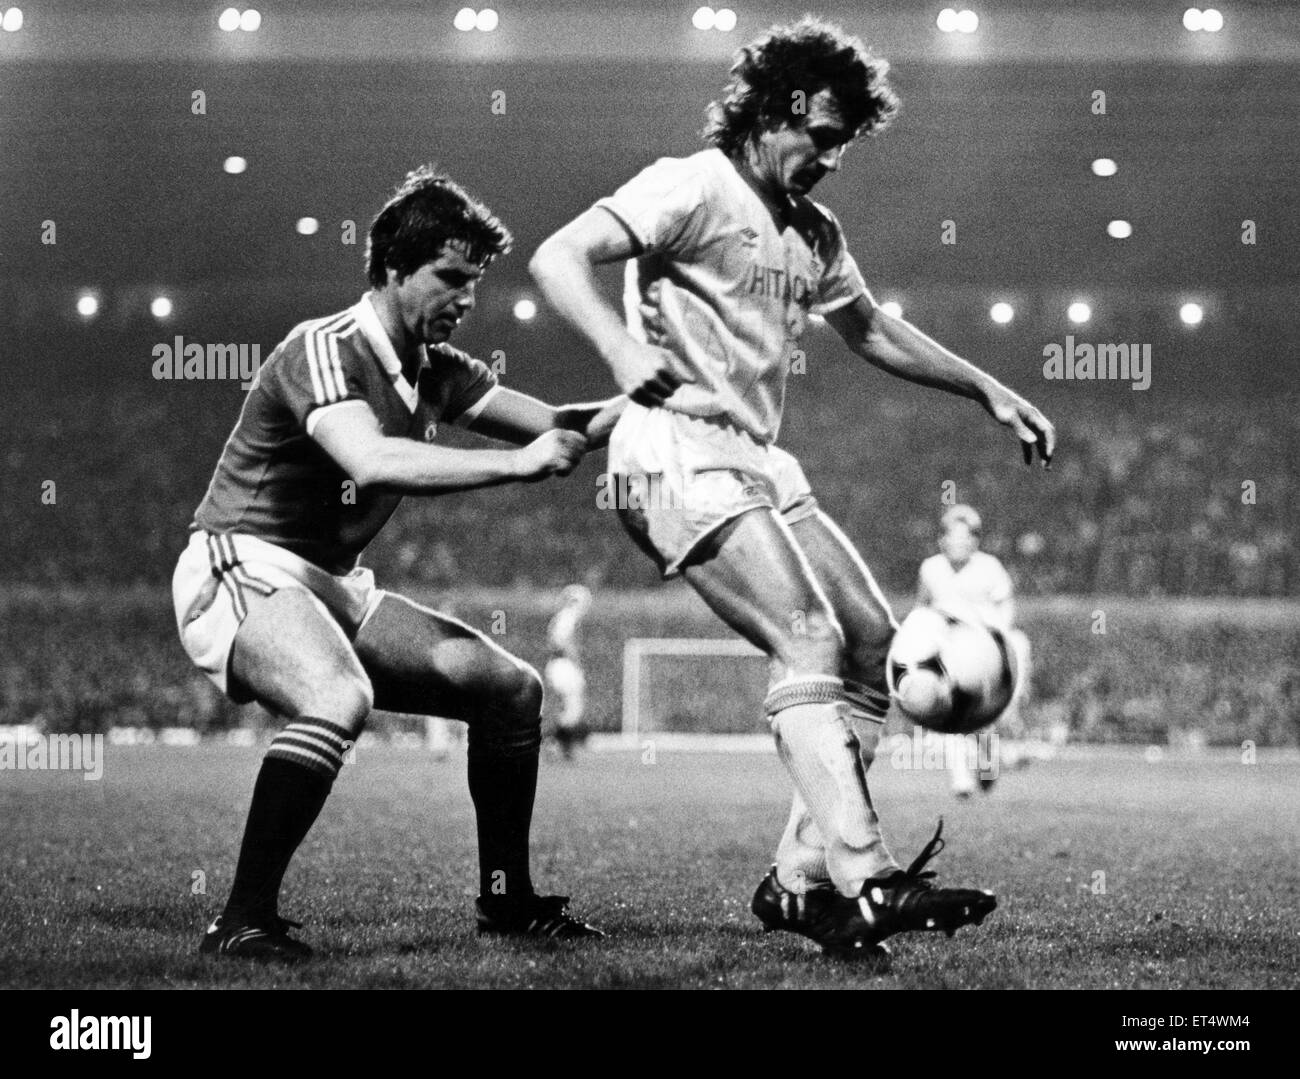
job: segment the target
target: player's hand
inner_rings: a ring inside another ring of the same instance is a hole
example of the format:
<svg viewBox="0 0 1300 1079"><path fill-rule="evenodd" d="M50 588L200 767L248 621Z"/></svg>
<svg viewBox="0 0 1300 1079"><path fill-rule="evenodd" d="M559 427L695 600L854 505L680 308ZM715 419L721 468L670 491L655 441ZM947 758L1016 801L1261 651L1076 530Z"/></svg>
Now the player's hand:
<svg viewBox="0 0 1300 1079"><path fill-rule="evenodd" d="M534 441L516 452L520 480L537 481L553 475L566 476L572 471L587 450L587 440L580 432L558 429L547 431Z"/></svg>
<svg viewBox="0 0 1300 1079"><path fill-rule="evenodd" d="M628 404L628 400L624 395L603 402L559 406L556 410L555 427L577 431L585 435L589 452L607 445L613 429Z"/></svg>
<svg viewBox="0 0 1300 1079"><path fill-rule="evenodd" d="M1005 387L997 386L987 391L985 406L995 419L1014 430L1020 440L1025 463L1032 466L1036 446L1044 468L1050 468L1055 448L1056 437L1054 425L1031 403Z"/></svg>
<svg viewBox="0 0 1300 1079"><path fill-rule="evenodd" d="M661 406L684 383L695 381L680 359L668 349L643 343L627 338L615 355L609 357L609 362L620 389L633 401L647 407Z"/></svg>

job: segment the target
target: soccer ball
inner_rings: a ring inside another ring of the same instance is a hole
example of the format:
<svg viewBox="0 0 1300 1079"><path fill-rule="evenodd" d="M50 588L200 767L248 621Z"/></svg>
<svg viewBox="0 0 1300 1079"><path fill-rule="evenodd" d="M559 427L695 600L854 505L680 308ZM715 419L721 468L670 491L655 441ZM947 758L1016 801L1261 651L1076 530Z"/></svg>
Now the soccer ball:
<svg viewBox="0 0 1300 1079"><path fill-rule="evenodd" d="M992 724L1012 700L1017 678L1014 653L1002 632L986 625L972 609L917 608L905 618L890 645L885 676L890 694L904 715L919 725L942 733L970 734Z"/></svg>

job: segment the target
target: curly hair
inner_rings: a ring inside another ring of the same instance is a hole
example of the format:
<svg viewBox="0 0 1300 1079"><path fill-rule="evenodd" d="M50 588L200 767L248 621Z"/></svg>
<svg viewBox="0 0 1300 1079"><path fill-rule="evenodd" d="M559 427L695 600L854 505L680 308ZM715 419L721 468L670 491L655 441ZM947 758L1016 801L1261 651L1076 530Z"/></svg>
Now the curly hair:
<svg viewBox="0 0 1300 1079"><path fill-rule="evenodd" d="M798 100L805 104L823 90L830 90L850 130L856 135L873 134L887 125L899 108L898 98L886 83L888 62L872 56L861 40L837 26L809 15L793 25L774 26L738 52L722 100L709 103L703 136L706 142L733 157L748 139L786 123L801 128L807 116L794 107Z"/></svg>
<svg viewBox="0 0 1300 1079"><path fill-rule="evenodd" d="M387 280L387 270L392 267L402 280L426 263L437 259L446 243L456 243L464 246L468 260L485 265L497 256L509 251L514 241L511 233L490 210L434 165L425 165L410 172L394 194L378 213L370 226L366 252L367 275L372 286L383 287Z"/></svg>

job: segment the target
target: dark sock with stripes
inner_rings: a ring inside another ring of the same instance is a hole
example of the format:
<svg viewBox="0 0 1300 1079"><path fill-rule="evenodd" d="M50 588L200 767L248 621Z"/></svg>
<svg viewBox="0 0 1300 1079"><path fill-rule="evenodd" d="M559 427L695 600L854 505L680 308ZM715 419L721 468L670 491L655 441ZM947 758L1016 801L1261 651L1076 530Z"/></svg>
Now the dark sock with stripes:
<svg viewBox="0 0 1300 1079"><path fill-rule="evenodd" d="M323 720L300 717L274 740L263 762L255 786L231 893L224 910L227 925L264 920L276 915L280 887L290 860L316 820L326 800L350 742L350 734L343 728Z"/></svg>
<svg viewBox="0 0 1300 1079"><path fill-rule="evenodd" d="M540 733L534 728L506 740L484 738L471 727L468 751L468 778L470 794L476 809L480 872L480 898L487 909L504 909L531 896L533 892L529 863L529 837L537 783Z"/></svg>

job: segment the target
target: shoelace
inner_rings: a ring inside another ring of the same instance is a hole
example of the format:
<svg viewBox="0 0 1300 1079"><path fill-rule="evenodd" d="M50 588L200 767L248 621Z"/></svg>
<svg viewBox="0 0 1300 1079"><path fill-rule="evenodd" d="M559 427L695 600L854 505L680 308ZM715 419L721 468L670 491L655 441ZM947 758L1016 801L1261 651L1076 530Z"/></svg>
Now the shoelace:
<svg viewBox="0 0 1300 1079"><path fill-rule="evenodd" d="M938 873L934 870L923 869L947 845L942 838L943 820L941 816L935 834L905 871L895 870L884 877L868 880L864 887L893 887L905 883L914 884L922 888L933 888L932 881Z"/></svg>

